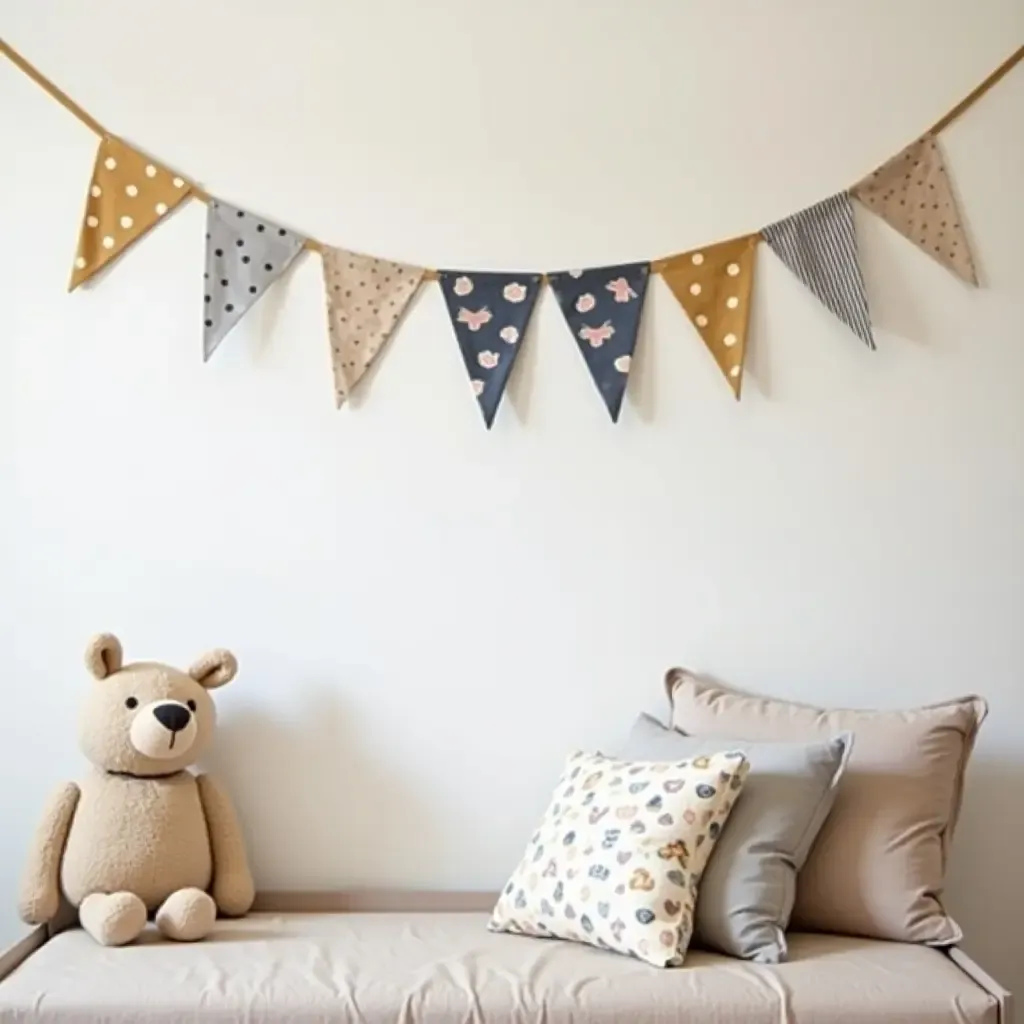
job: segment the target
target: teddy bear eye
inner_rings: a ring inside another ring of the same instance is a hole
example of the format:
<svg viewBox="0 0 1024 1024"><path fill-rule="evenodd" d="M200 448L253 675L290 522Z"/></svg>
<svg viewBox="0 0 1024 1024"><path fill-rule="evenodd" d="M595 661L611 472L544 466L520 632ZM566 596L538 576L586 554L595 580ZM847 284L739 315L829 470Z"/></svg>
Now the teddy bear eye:
<svg viewBox="0 0 1024 1024"><path fill-rule="evenodd" d="M197 708L196 702L190 698L187 702L188 707L191 711L195 712Z"/></svg>
<svg viewBox="0 0 1024 1024"><path fill-rule="evenodd" d="M138 700L133 696L127 698L125 702L125 706L129 709L135 709L138 705Z"/></svg>

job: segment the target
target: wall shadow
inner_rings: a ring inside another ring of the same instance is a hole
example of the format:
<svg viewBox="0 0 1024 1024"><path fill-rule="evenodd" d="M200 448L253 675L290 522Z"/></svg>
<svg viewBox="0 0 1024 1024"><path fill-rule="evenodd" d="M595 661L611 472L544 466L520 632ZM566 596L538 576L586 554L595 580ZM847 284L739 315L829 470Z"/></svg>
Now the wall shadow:
<svg viewBox="0 0 1024 1024"><path fill-rule="evenodd" d="M1020 884L1019 858L1024 847L1024 765L1018 760L976 753L968 765L963 803L948 863L944 904L964 932L963 948L1003 985L1018 992L1024 982L1019 940L1020 922L1024 914L1024 891Z"/></svg>
<svg viewBox="0 0 1024 1024"><path fill-rule="evenodd" d="M381 742L359 728L357 721L344 710L335 687L315 684L295 687L299 704L288 706L288 716L249 706L221 718L213 748L202 767L222 780L232 795L243 824L258 889L340 889L358 887L384 877L398 886L415 871L417 858L409 859L412 848L427 851L440 846L438 826L412 784L385 766L388 758L375 753Z"/></svg>

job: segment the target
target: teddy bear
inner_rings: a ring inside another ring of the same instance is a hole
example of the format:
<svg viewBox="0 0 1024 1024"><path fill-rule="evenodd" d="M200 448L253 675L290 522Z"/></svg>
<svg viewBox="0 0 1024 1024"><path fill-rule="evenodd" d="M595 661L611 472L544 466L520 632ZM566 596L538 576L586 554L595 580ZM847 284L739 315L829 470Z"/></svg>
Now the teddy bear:
<svg viewBox="0 0 1024 1024"><path fill-rule="evenodd" d="M94 679L79 722L79 746L93 767L78 783L68 782L59 787L48 802L30 851L19 900L19 915L29 925L53 922L63 897L77 912L82 927L100 944L117 947L136 940L151 918L165 938L191 942L207 936L218 914L242 917L254 902L254 886L240 823L226 791L210 776L189 770L209 744L215 731L216 711L210 691L231 681L238 671L235 656L219 649L200 657L186 672L151 660L124 664L121 643L112 634L99 634L88 645L85 662Z"/></svg>

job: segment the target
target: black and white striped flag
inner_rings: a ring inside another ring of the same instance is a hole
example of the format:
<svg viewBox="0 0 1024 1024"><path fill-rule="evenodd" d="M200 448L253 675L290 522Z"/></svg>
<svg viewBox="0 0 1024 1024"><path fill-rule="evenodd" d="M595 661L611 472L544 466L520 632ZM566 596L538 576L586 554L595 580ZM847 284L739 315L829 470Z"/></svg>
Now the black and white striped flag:
<svg viewBox="0 0 1024 1024"><path fill-rule="evenodd" d="M825 306L871 348L875 348L865 287L859 260L851 198L848 193L842 192L764 228L762 234L766 242L785 264Z"/></svg>

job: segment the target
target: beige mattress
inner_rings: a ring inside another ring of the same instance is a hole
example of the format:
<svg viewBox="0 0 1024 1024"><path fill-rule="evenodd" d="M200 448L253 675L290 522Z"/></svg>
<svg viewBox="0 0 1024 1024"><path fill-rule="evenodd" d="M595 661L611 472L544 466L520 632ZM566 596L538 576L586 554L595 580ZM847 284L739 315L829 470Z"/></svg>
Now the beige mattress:
<svg viewBox="0 0 1024 1024"><path fill-rule="evenodd" d="M0 984L0 1022L176 1022L203 1020L231 1022L358 1022L364 1024L467 1022L542 1024L625 1022L629 1024L900 1024L904 1022L998 1024L997 1002L942 953L925 947L820 935L791 935L791 963L771 968L694 951L681 969L657 969L629 958L566 942L489 934L484 913L362 914L259 914L219 924L213 937L200 945L175 945L146 932L140 945L104 950L78 929L54 936Z"/></svg>

